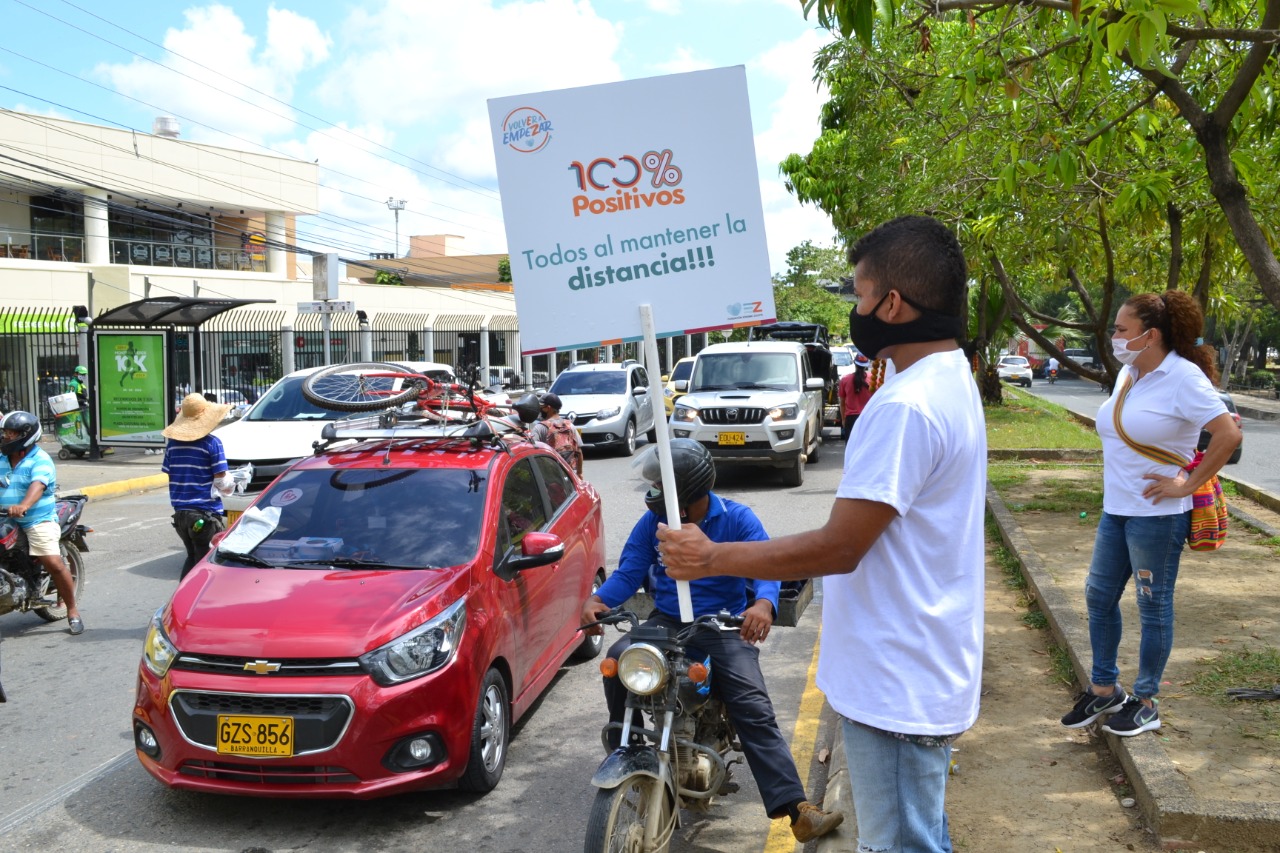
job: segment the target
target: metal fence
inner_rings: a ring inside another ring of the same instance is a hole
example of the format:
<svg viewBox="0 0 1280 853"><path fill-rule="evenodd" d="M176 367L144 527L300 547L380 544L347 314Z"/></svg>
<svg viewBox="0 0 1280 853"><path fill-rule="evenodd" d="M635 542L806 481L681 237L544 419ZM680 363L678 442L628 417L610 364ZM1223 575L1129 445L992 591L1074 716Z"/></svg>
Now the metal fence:
<svg viewBox="0 0 1280 853"><path fill-rule="evenodd" d="M482 332L483 315L466 314L429 316L425 314L385 312L371 317L366 331L355 313L333 315L329 334L330 358L333 364L361 360L361 334L366 334L370 358L380 361L436 361L457 369L481 364L481 336L486 333L491 379L505 381L518 374L526 385L545 388L551 380L553 358L557 376L577 358L592 361L642 359L642 346L635 342L589 350L539 355L532 358L532 374L524 378L515 316L499 316ZM239 390L250 401L283 375L285 363L284 310L239 309L217 316L198 330L187 327L174 328L172 375L178 397L192 390ZM47 429L53 427L53 417L46 404L48 397L70 391L81 343L74 316L68 308L0 308L0 413L18 409L40 413ZM319 314L299 314L291 335L294 369L317 367L324 364L324 334ZM672 338L672 361L694 354L706 345L706 334L696 334L690 347L684 335ZM668 372L665 342L658 342L662 372ZM200 370L194 362L199 352ZM203 375L202 384L192 379Z"/></svg>
<svg viewBox="0 0 1280 853"><path fill-rule="evenodd" d="M39 414L46 428L52 429L53 417L46 404L48 397L71 391L74 369L80 362L75 318L69 309L53 308L0 308L0 413L21 410Z"/></svg>

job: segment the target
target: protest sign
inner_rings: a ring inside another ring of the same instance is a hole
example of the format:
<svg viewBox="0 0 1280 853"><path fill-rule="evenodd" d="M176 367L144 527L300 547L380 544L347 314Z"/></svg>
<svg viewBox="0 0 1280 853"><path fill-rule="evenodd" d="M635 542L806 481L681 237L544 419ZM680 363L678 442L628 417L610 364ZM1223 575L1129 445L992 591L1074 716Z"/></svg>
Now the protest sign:
<svg viewBox="0 0 1280 853"><path fill-rule="evenodd" d="M738 66L489 100L489 110L523 353L527 355L642 339L638 305L652 304L658 337L758 324L776 319L744 67Z"/></svg>

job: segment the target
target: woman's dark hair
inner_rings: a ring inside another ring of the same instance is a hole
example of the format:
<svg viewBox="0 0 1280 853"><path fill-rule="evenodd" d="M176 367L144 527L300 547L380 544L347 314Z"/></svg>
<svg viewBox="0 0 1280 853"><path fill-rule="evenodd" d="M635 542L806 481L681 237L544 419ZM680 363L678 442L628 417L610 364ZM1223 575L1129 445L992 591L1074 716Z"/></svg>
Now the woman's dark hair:
<svg viewBox="0 0 1280 853"><path fill-rule="evenodd" d="M863 272L876 286L876 297L895 288L913 304L947 315L966 316L967 267L960 244L952 231L936 219L924 216L903 216L884 223L862 237L848 252L849 265L862 264Z"/></svg>
<svg viewBox="0 0 1280 853"><path fill-rule="evenodd" d="M1216 386L1218 379L1215 352L1212 346L1200 344L1204 319L1199 303L1188 293L1176 290L1169 290L1162 294L1152 293L1138 294L1128 299L1124 304L1141 322L1144 330L1154 328L1158 329L1166 346L1184 358L1196 364Z"/></svg>
<svg viewBox="0 0 1280 853"><path fill-rule="evenodd" d="M856 366L853 381L853 387L855 392L861 392L869 387L866 368L860 365Z"/></svg>

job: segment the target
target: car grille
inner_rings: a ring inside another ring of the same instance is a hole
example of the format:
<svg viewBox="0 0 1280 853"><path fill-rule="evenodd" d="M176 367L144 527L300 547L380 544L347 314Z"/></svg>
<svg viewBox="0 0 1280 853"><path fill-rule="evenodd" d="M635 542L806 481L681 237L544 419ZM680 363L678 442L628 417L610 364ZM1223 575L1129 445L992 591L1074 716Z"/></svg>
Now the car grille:
<svg viewBox="0 0 1280 853"><path fill-rule="evenodd" d="M741 454L745 451L759 450L760 451L768 451L772 449L772 444L766 440L764 441L748 441L740 445L726 445L722 446L715 442L701 442L715 455L732 454L736 453Z"/></svg>
<svg viewBox="0 0 1280 853"><path fill-rule="evenodd" d="M248 460L234 459L228 459L228 467L232 469L251 463L254 467L253 477L246 489L246 493L257 493L263 491L276 477L290 466L296 460L292 458L282 459Z"/></svg>
<svg viewBox="0 0 1280 853"><path fill-rule="evenodd" d="M362 674L363 670L358 661L349 659L278 659L269 661L227 656L182 654L173 664L174 669L186 671L257 677L265 675L278 676L317 676ZM251 667L258 663L270 663L280 667L269 673L262 673L246 668L246 664Z"/></svg>
<svg viewBox="0 0 1280 853"><path fill-rule="evenodd" d="M331 749L340 740L352 717L354 706L349 697L333 695L242 694L179 690L170 695L170 706L174 719L185 738L193 744L216 750L216 728L219 715L251 715L292 717L294 721L295 756Z"/></svg>
<svg viewBox="0 0 1280 853"><path fill-rule="evenodd" d="M717 407L713 408L702 408L699 412L699 417L704 424L719 425L737 425L756 424L764 422L767 415L767 410L759 407Z"/></svg>
<svg viewBox="0 0 1280 853"><path fill-rule="evenodd" d="M589 414L575 414L572 419L572 423L576 426L583 426L588 424L596 418L596 413L591 413Z"/></svg>
<svg viewBox="0 0 1280 853"><path fill-rule="evenodd" d="M182 775L246 784L272 785L327 784L347 784L359 782L358 777L345 768L334 766L282 766L274 764L254 765L194 760L184 762L179 771Z"/></svg>

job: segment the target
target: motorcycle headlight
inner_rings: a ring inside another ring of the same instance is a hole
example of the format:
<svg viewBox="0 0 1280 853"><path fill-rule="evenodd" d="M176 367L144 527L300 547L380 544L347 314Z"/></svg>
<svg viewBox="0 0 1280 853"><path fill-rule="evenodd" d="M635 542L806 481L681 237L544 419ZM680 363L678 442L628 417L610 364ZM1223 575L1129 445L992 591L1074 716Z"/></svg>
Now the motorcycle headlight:
<svg viewBox="0 0 1280 853"><path fill-rule="evenodd" d="M771 408L769 413L770 418L775 421L786 420L794 420L797 416L798 408L794 405L788 405Z"/></svg>
<svg viewBox="0 0 1280 853"><path fill-rule="evenodd" d="M465 596L432 619L394 640L361 656L359 661L365 671L381 686L389 686L419 677L441 668L451 660L456 652L465 624Z"/></svg>
<svg viewBox="0 0 1280 853"><path fill-rule="evenodd" d="M634 643L621 653L618 663L618 676L629 691L641 695L650 695L659 691L665 685L667 677L667 668L664 655L654 646L644 643Z"/></svg>
<svg viewBox="0 0 1280 853"><path fill-rule="evenodd" d="M599 410L596 415L598 419L605 420L617 416L621 411L621 407L604 408Z"/></svg>
<svg viewBox="0 0 1280 853"><path fill-rule="evenodd" d="M148 669L158 677L164 677L179 653L175 645L169 640L162 626L163 607L153 614L144 643L144 649L143 660Z"/></svg>
<svg viewBox="0 0 1280 853"><path fill-rule="evenodd" d="M699 410L688 406L677 405L673 410L672 420L676 422L693 423L698 417Z"/></svg>

